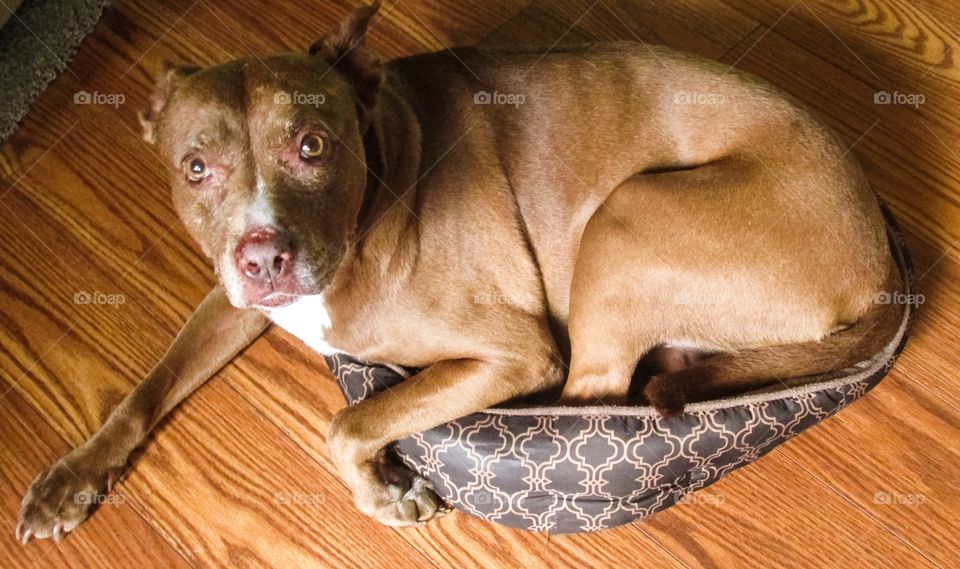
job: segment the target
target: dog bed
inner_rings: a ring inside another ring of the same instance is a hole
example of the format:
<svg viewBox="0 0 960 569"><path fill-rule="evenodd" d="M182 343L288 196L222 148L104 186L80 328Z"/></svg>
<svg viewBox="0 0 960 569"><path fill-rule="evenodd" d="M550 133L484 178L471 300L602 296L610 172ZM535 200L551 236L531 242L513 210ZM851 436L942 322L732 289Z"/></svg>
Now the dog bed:
<svg viewBox="0 0 960 569"><path fill-rule="evenodd" d="M650 407L583 407L491 408L397 441L391 448L404 463L430 480L440 497L460 510L512 527L554 533L596 531L635 521L674 505L688 493L706 487L737 468L757 460L779 444L836 413L869 391L886 375L903 348L914 311L912 265L901 234L890 211L884 206L891 246L904 278L904 314L898 333L877 356L837 375L813 378L802 385L709 402L689 404L681 416L665 419ZM342 353L326 358L349 404L353 404L401 382L408 374L396 368L365 364Z"/></svg>

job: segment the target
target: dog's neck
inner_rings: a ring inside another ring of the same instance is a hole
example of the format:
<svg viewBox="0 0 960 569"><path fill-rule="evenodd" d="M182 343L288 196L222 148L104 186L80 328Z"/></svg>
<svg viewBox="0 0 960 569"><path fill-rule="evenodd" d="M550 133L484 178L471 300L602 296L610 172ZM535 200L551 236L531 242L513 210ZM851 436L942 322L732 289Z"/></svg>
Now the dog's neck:
<svg viewBox="0 0 960 569"><path fill-rule="evenodd" d="M337 283L352 287L360 276L386 277L388 267L392 267L391 277L396 276L395 269L411 263L410 255L416 250L416 207L417 185L421 162L421 131L416 115L400 94L388 86L381 95L379 104L364 135L364 148L367 165L367 183L353 241L336 272L332 284L336 288Z"/></svg>

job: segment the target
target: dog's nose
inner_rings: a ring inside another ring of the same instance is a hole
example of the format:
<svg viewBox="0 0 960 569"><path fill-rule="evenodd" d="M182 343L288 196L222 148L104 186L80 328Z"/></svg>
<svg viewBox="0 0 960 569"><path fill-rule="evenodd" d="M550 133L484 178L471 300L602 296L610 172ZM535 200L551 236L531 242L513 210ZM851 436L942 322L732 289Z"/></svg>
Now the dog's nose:
<svg viewBox="0 0 960 569"><path fill-rule="evenodd" d="M292 244L278 236L277 231L271 228L256 228L247 232L240 238L236 250L236 262L239 272L247 279L257 282L275 282L282 276L286 276L290 269L293 255L293 249Z"/></svg>

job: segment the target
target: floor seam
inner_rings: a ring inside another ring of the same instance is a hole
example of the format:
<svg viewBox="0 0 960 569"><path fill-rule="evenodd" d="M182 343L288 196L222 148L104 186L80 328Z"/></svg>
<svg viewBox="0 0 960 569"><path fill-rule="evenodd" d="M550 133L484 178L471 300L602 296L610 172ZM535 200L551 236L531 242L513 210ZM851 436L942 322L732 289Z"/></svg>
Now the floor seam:
<svg viewBox="0 0 960 569"><path fill-rule="evenodd" d="M228 380L225 385L233 391L260 416L284 434L291 443L305 454L307 458L333 477L342 487L352 494L351 490L343 481L339 473L330 470L313 456L309 449L300 444L298 440L292 436L290 432L271 416L265 413L236 386ZM422 557L434 567L440 567L435 560L408 538L403 531L393 527L388 528L397 535L414 550L418 552ZM256 383L255 378L245 370L237 367L237 371L246 375L251 382Z"/></svg>
<svg viewBox="0 0 960 569"><path fill-rule="evenodd" d="M823 487L831 491L872 521L923 557L935 567L943 569L943 566L914 544L887 525L882 522L877 516L857 503L838 487L828 482L813 472L803 464L792 457L785 455L781 455L813 478Z"/></svg>
<svg viewBox="0 0 960 569"><path fill-rule="evenodd" d="M129 509L146 524L163 542L181 558L188 567L198 568L184 553L159 530L153 518L146 515L131 503ZM54 425L50 423L45 414L39 409L26 397L10 385L6 379L0 379L0 381L12 389L17 397L21 398L42 420L47 427L68 447L72 448L72 444ZM23 418L11 411L13 418L29 432L33 433L33 428L24 422ZM51 448L45 443L38 440L37 443L56 455L57 451ZM47 557L44 556L34 561L33 566L36 566ZM89 516L77 529L82 530L84 525L90 520ZM100 508L93 512L95 516ZM69 535L64 539L70 539ZM60 459L59 455L55 461Z"/></svg>

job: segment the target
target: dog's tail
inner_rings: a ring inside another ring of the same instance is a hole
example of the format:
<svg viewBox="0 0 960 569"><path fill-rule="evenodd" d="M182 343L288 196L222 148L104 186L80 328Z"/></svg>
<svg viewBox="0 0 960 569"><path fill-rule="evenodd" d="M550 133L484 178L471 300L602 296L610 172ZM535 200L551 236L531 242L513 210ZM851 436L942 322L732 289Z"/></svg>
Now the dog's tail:
<svg viewBox="0 0 960 569"><path fill-rule="evenodd" d="M867 310L855 323L817 342L808 342L721 353L708 357L693 367L652 377L644 391L649 402L663 414L669 416L679 414L686 402L709 400L737 394L779 381L842 370L876 355L889 343L901 325L904 306L898 300L903 297L901 278L897 265L891 263L884 284Z"/></svg>

